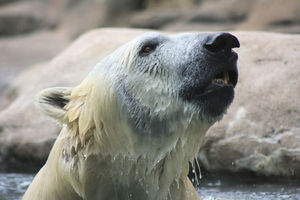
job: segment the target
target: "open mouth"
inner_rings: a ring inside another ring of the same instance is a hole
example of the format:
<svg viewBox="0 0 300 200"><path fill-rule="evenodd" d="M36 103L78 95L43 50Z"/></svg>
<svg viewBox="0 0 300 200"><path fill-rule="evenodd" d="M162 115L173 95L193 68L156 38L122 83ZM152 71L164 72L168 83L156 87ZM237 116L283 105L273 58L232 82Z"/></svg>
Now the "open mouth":
<svg viewBox="0 0 300 200"><path fill-rule="evenodd" d="M213 77L208 85L205 89L201 94L201 96L204 95L217 91L223 88L225 89L225 88L229 89L232 88L232 90L236 86L238 78L238 72L235 70L231 70L227 71L223 71L217 74Z"/></svg>
<svg viewBox="0 0 300 200"><path fill-rule="evenodd" d="M211 80L211 84L218 86L229 86L234 88L236 86L237 82L237 80L238 76L236 71L235 70L231 70L229 71L224 71L220 73L219 73Z"/></svg>
<svg viewBox="0 0 300 200"><path fill-rule="evenodd" d="M184 99L189 100L196 99L218 91L220 92L222 91L226 93L226 91L232 91L235 87L237 83L238 79L238 73L237 69L231 69L226 71L222 71L218 73L209 81L205 87L190 87L185 90L181 91L181 95ZM226 90L221 90L224 89Z"/></svg>

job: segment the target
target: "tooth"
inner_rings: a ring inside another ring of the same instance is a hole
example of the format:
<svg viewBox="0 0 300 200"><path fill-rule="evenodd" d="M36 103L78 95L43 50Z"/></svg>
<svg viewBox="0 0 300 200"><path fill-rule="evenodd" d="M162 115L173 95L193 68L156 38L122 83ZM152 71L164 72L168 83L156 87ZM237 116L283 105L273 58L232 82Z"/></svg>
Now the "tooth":
<svg viewBox="0 0 300 200"><path fill-rule="evenodd" d="M224 84L224 80L222 79L214 79L213 78L212 83L220 83Z"/></svg>
<svg viewBox="0 0 300 200"><path fill-rule="evenodd" d="M224 80L224 83L227 84L228 84L229 79L229 75L228 72L224 72L224 78L223 76Z"/></svg>

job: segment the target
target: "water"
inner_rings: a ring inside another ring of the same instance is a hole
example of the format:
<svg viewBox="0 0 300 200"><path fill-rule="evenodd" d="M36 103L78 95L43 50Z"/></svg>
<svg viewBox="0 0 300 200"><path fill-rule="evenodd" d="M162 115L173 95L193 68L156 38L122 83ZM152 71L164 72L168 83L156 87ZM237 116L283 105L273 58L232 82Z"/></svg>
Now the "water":
<svg viewBox="0 0 300 200"><path fill-rule="evenodd" d="M264 183L260 181L257 183L240 183L240 181L236 182L235 179L233 182L223 181L223 182L219 180L215 181L211 181L207 180L203 184L198 190L199 195L205 199L203 200L300 200L300 183L295 181L289 181L285 183Z"/></svg>
<svg viewBox="0 0 300 200"><path fill-rule="evenodd" d="M230 180L221 180L216 179L212 180L201 180L201 185L198 191L203 200L260 200L300 200L300 186L299 182L293 181L286 181L283 183L278 182L274 183L259 183L248 182L244 183L240 181ZM0 200L20 200L22 196L33 179L33 175L27 174L0 174Z"/></svg>
<svg viewBox="0 0 300 200"><path fill-rule="evenodd" d="M0 200L17 200L21 199L21 198L30 184L32 180L34 175L30 174L13 174L15 173L6 174L0 173Z"/></svg>

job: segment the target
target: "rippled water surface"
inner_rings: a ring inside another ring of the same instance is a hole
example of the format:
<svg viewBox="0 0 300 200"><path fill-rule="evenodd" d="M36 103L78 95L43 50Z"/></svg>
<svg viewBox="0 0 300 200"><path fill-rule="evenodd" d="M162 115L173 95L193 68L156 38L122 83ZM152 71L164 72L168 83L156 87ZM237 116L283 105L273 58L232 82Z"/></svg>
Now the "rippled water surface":
<svg viewBox="0 0 300 200"><path fill-rule="evenodd" d="M242 183L239 181L234 180L231 182L225 181L221 182L220 180L214 181L207 180L203 183L202 187L198 189L199 196L207 200L300 200L300 181L285 181L285 183L273 183L267 182L269 183L263 183L259 180L258 183Z"/></svg>
<svg viewBox="0 0 300 200"><path fill-rule="evenodd" d="M16 200L21 199L22 196L31 182L33 178L33 175L29 174L14 174L12 173L8 174L4 174L0 173L0 200Z"/></svg>
<svg viewBox="0 0 300 200"><path fill-rule="evenodd" d="M291 181L279 184L277 183L242 183L238 181L231 180L233 181L207 180L201 180L201 186L198 191L203 200L223 200L227 199L234 200L300 200L300 186L299 182ZM23 194L33 179L33 175L23 174L0 174L0 200L20 200Z"/></svg>

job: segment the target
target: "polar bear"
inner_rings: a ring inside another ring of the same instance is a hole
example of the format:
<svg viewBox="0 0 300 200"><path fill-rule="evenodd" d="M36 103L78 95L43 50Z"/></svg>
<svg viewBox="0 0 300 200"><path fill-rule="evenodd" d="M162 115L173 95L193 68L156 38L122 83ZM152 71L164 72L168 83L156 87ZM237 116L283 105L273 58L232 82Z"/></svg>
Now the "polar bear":
<svg viewBox="0 0 300 200"><path fill-rule="evenodd" d="M81 84L74 88L58 87L46 89L39 94L36 99L37 106L46 114L56 119L62 123L63 127L51 151L46 163L36 176L24 196L24 200L163 200L193 200L200 199L195 189L187 176L190 162L196 157L207 129L215 122L221 119L234 97L234 88L238 81L237 62L237 54L231 49L239 46L239 42L236 37L228 33L201 34L190 33L168 36L155 32L150 32L142 35L125 44L101 61L88 75Z"/></svg>

